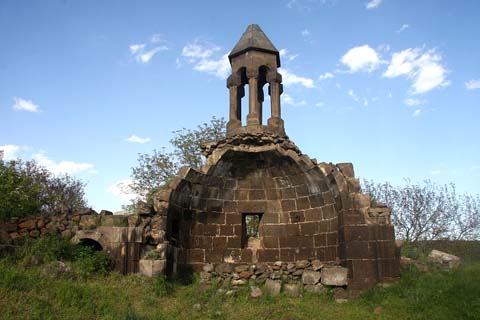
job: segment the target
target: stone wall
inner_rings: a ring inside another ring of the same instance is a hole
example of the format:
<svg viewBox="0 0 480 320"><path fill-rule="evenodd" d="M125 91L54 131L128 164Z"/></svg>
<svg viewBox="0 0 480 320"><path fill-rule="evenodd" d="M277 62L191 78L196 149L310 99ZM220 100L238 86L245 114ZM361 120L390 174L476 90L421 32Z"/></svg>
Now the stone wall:
<svg viewBox="0 0 480 320"><path fill-rule="evenodd" d="M280 292L283 286L284 292L297 296L304 291L315 293L319 293L323 292L328 288L346 288L348 284L347 269L337 265L325 264L317 259L312 260L300 260L288 263L280 261L267 264L262 263L254 264L246 264L234 265L226 263L214 265L215 264L205 264L200 273L201 282L206 283L211 283L215 282L221 286L233 288L248 285L252 286L265 285L269 293L274 295Z"/></svg>
<svg viewBox="0 0 480 320"><path fill-rule="evenodd" d="M399 277L399 263L400 249L395 245L394 228L390 223L390 209L381 203L372 208L370 197L361 193L359 181L355 178L352 164L344 163L335 165L322 162L319 166L329 181L329 187L335 197L335 209L338 214L339 228L339 256L342 265L349 269L349 278L352 279L350 286L362 288L373 286L375 283L393 281Z"/></svg>
<svg viewBox="0 0 480 320"><path fill-rule="evenodd" d="M216 265L228 263L233 265L280 262L285 263L303 260L318 260L326 264L339 264L347 268L351 288L368 288L380 281L390 281L398 278L399 262L399 248L395 247L393 227L390 223L390 209L380 203L372 206L369 196L361 193L359 181L355 178L353 167L350 163L333 164L329 163L317 163L301 153L291 141L263 133L233 136L205 147L204 152L208 157L206 166L200 171L184 168L174 181L169 192L168 220L166 237L176 249L175 264L201 270L202 266L212 263ZM244 239L245 225L243 218L247 214L261 214L258 242L250 243Z"/></svg>
<svg viewBox="0 0 480 320"><path fill-rule="evenodd" d="M334 208L333 197L319 171L312 170L307 172L302 171L292 159L274 151L262 153L242 153L232 152L225 155L207 175L196 174L173 192L171 211L172 221L178 221L178 247L182 248L185 263L199 268L203 263L237 263L274 262L280 260L285 262L318 258L325 262L334 262L337 257L337 219ZM245 238L244 214L261 214L258 243L250 246Z"/></svg>
<svg viewBox="0 0 480 320"><path fill-rule="evenodd" d="M77 231L80 220L82 216L87 215L96 214L96 212L89 208L85 208L72 212L46 214L19 219L12 219L6 222L0 222L0 239L2 243L7 244L13 243L18 240L24 237L27 237L35 239L42 235L49 234L57 234L66 237L71 237Z"/></svg>

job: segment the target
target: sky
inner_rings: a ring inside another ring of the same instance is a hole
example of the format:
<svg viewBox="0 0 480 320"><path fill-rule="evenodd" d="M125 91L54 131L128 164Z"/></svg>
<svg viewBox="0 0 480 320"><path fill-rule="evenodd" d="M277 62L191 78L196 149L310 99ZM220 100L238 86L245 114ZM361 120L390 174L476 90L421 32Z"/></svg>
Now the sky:
<svg viewBox="0 0 480 320"><path fill-rule="evenodd" d="M353 162L357 178L404 185L406 178L416 183L428 179L440 184L454 182L459 193L480 194L480 72L478 32L480 28L480 1L335 0L219 1L29 1L1 0L0 5L0 148L8 159L34 159L55 174L69 174L86 182L86 198L94 209L118 210L132 196L121 192L121 186L128 185L132 167L137 165L138 154L150 153L155 149L168 148L174 130L194 127L215 117L228 117L228 92L225 81L231 71L227 56L249 24L258 23L281 53L284 92L282 96L282 115L287 133L303 152L321 162Z"/></svg>

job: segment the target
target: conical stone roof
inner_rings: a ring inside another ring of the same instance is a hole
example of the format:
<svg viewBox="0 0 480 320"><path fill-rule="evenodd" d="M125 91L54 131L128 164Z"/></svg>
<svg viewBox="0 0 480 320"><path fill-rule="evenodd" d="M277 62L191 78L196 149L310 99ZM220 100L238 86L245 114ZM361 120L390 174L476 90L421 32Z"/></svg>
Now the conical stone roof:
<svg viewBox="0 0 480 320"><path fill-rule="evenodd" d="M280 67L280 63L279 52L276 48L261 29L257 24L250 24L247 28L243 35L232 50L229 55L229 60L246 52L250 50L255 50L263 52L271 53L277 56L278 67Z"/></svg>

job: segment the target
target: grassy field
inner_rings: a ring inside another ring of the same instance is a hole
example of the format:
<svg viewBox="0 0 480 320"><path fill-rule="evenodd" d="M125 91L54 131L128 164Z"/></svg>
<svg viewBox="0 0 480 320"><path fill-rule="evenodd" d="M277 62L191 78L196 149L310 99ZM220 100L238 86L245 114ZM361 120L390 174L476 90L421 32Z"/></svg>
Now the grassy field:
<svg viewBox="0 0 480 320"><path fill-rule="evenodd" d="M148 278L136 275L124 276L114 273L99 275L77 271L83 267L74 261L70 263L72 271L59 275L45 270L45 264L33 267L26 267L24 256L22 259L0 259L0 319L286 319L463 319L480 319L480 263L470 263L454 271L440 271L424 274L412 269L403 272L400 283L386 288L376 288L367 292L359 298L345 303L336 303L331 293L317 295L305 293L302 298L292 298L282 295L275 297L264 296L254 300L249 297L249 287L243 288L233 296L229 296L214 286L203 286L193 279L192 283L184 284L180 281L167 282L162 278Z"/></svg>

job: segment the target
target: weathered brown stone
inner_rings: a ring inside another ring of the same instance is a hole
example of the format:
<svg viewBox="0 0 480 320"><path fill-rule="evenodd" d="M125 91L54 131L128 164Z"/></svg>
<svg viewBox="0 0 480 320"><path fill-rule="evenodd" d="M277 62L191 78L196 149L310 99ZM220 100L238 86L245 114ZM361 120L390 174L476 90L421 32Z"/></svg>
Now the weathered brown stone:
<svg viewBox="0 0 480 320"><path fill-rule="evenodd" d="M264 247L267 248L278 248L279 244L279 238L274 236L266 236L262 237Z"/></svg>
<svg viewBox="0 0 480 320"><path fill-rule="evenodd" d="M234 234L234 228L231 224L228 224L224 225L220 225L219 227L220 233L219 231L220 236L233 236Z"/></svg>
<svg viewBox="0 0 480 320"><path fill-rule="evenodd" d="M296 206L298 210L302 210L309 209L310 207L310 203L308 197L304 197L296 199Z"/></svg>
<svg viewBox="0 0 480 320"><path fill-rule="evenodd" d="M294 187L291 187L287 188L280 189L281 191L281 198L284 199L295 199L296 197L296 192Z"/></svg>
<svg viewBox="0 0 480 320"><path fill-rule="evenodd" d="M283 212L284 211L292 211L296 210L296 204L295 200L282 200L281 204Z"/></svg>
<svg viewBox="0 0 480 320"><path fill-rule="evenodd" d="M238 200L243 201L248 200L249 190L244 189L240 189L235 191L235 200Z"/></svg>
<svg viewBox="0 0 480 320"><path fill-rule="evenodd" d="M28 219L18 224L18 226L20 229L24 229L31 230L35 227L35 220L31 219Z"/></svg>
<svg viewBox="0 0 480 320"><path fill-rule="evenodd" d="M305 221L318 221L322 220L322 212L320 208L312 208L314 209L309 209L305 210Z"/></svg>
<svg viewBox="0 0 480 320"><path fill-rule="evenodd" d="M205 250L203 249L189 249L188 251L189 261L191 261L193 263L201 263L205 262Z"/></svg>
<svg viewBox="0 0 480 320"><path fill-rule="evenodd" d="M300 228L298 224L289 224L285 226L286 228L286 235L291 236L296 236L300 235Z"/></svg>
<svg viewBox="0 0 480 320"><path fill-rule="evenodd" d="M227 237L219 236L221 237L215 237L212 239L212 243L213 249L223 249L227 247Z"/></svg>
<svg viewBox="0 0 480 320"><path fill-rule="evenodd" d="M235 236L233 237L228 237L227 240L227 247L230 248L241 248L241 244L242 244L240 236Z"/></svg>
<svg viewBox="0 0 480 320"><path fill-rule="evenodd" d="M238 211L244 213L261 213L266 211L266 202L264 201L239 201L238 204Z"/></svg>
<svg viewBox="0 0 480 320"><path fill-rule="evenodd" d="M261 262L272 262L276 261L280 259L279 250L277 249L266 249L262 250L259 250L258 253L258 261Z"/></svg>
<svg viewBox="0 0 480 320"><path fill-rule="evenodd" d="M290 212L290 222L293 223L297 223L304 222L305 220L305 218L304 211L293 211L295 212Z"/></svg>
<svg viewBox="0 0 480 320"><path fill-rule="evenodd" d="M300 226L300 233L304 235L313 235L317 233L318 231L318 223L314 222L309 222L305 223L301 223Z"/></svg>
<svg viewBox="0 0 480 320"><path fill-rule="evenodd" d="M242 217L240 213L227 213L226 216L226 222L224 222L228 225L239 224L242 222Z"/></svg>

